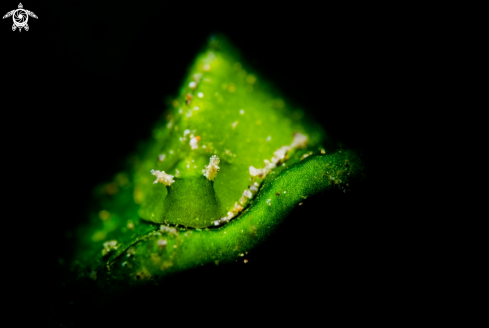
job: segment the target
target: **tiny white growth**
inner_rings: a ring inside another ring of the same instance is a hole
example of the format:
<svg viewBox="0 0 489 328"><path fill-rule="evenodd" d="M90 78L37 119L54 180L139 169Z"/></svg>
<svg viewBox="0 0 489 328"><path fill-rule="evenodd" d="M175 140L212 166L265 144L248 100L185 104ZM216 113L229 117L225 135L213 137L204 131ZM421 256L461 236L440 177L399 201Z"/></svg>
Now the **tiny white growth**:
<svg viewBox="0 0 489 328"><path fill-rule="evenodd" d="M193 79L197 82L195 83L198 83L202 77L202 73L197 73L193 75Z"/></svg>
<svg viewBox="0 0 489 328"><path fill-rule="evenodd" d="M167 244L167 240L163 239L159 239L157 244L158 244L159 247L162 248L166 246Z"/></svg>
<svg viewBox="0 0 489 328"><path fill-rule="evenodd" d="M268 136L266 139L267 142L271 140L271 136Z"/></svg>
<svg viewBox="0 0 489 328"><path fill-rule="evenodd" d="M192 109L197 110L199 110L199 108L200 107L196 106Z"/></svg>
<svg viewBox="0 0 489 328"><path fill-rule="evenodd" d="M203 98L204 94L201 92L199 92L198 95L199 98Z"/></svg>
<svg viewBox="0 0 489 328"><path fill-rule="evenodd" d="M189 134L190 134L191 131L189 129L185 129L187 130L184 130L184 138Z"/></svg>
<svg viewBox="0 0 489 328"><path fill-rule="evenodd" d="M205 166L205 170L203 170L203 173L206 178L211 181L214 181L220 168L219 169L220 158L215 155L213 155L210 159L209 165Z"/></svg>
<svg viewBox="0 0 489 328"><path fill-rule="evenodd" d="M235 129L238 123L238 121L236 121L233 123L232 124L233 129Z"/></svg>
<svg viewBox="0 0 489 328"><path fill-rule="evenodd" d="M250 174L251 176L255 176L258 175L258 168L257 170L254 166L250 166L249 169Z"/></svg>
<svg viewBox="0 0 489 328"><path fill-rule="evenodd" d="M166 174L164 171L154 170L149 171L155 176L156 176L156 180L152 183L158 183L158 182L162 183L166 186L170 186L175 181L173 180L174 176L172 175Z"/></svg>
<svg viewBox="0 0 489 328"><path fill-rule="evenodd" d="M104 256L105 255L111 251L113 250L117 250L118 246L117 245L117 241L115 240L110 240L112 241L108 241L103 244L104 248L102 251L102 255Z"/></svg>
<svg viewBox="0 0 489 328"><path fill-rule="evenodd" d="M244 196L250 199L252 198L252 194L250 190L246 189L245 191L244 189L243 196Z"/></svg>
<svg viewBox="0 0 489 328"><path fill-rule="evenodd" d="M292 148L306 148L307 143L308 139L307 136L304 135L298 132L294 134L294 138L292 144L289 146Z"/></svg>
<svg viewBox="0 0 489 328"><path fill-rule="evenodd" d="M249 186L251 187L249 188L251 192L256 193L258 190L258 186L252 185L253 186Z"/></svg>
<svg viewBox="0 0 489 328"><path fill-rule="evenodd" d="M265 167L264 169L266 173L267 173L274 168L276 168L276 164L274 163L269 162L271 161L265 160L264 159Z"/></svg>
<svg viewBox="0 0 489 328"><path fill-rule="evenodd" d="M175 228L173 228L163 225L160 226L160 231L164 232L168 232L173 234L178 235L177 229Z"/></svg>
<svg viewBox="0 0 489 328"><path fill-rule="evenodd" d="M192 89L195 89L197 87L197 83L193 81L189 83L189 87Z"/></svg>
<svg viewBox="0 0 489 328"><path fill-rule="evenodd" d="M236 216L237 213L232 212L228 212L227 215L228 216L223 217L218 220L214 221L213 225L214 224L216 226L220 225L226 222L229 222L232 218ZM235 203L235 207L236 205L238 206L242 209L243 208Z"/></svg>
<svg viewBox="0 0 489 328"><path fill-rule="evenodd" d="M239 112L240 115L244 115L244 113L245 113L243 109L242 108Z"/></svg>
<svg viewBox="0 0 489 328"><path fill-rule="evenodd" d="M228 221L228 218L226 217L222 217L224 218L220 218L219 220L214 221L214 225L217 226L221 225L223 223Z"/></svg>
<svg viewBox="0 0 489 328"><path fill-rule="evenodd" d="M217 220L212 223L216 226L218 226L224 223L228 222L237 215L237 213L243 209L243 207L242 207L236 203L233 209L234 210L229 212L228 211L227 216L223 217L218 220ZM225 231L224 233L226 233Z"/></svg>
<svg viewBox="0 0 489 328"><path fill-rule="evenodd" d="M168 128L171 128L173 124L173 120L171 120L167 125Z"/></svg>
<svg viewBox="0 0 489 328"><path fill-rule="evenodd" d="M239 205L239 204L235 202L232 212L236 213L236 214L242 211L243 209L243 207Z"/></svg>
<svg viewBox="0 0 489 328"><path fill-rule="evenodd" d="M271 199L267 199L267 201L266 201L269 206L271 206Z"/></svg>
<svg viewBox="0 0 489 328"><path fill-rule="evenodd" d="M158 156L158 160L161 162L165 160L166 155L164 154L162 154Z"/></svg>
<svg viewBox="0 0 489 328"><path fill-rule="evenodd" d="M181 107L179 110L180 115L183 111L183 109Z"/></svg>
<svg viewBox="0 0 489 328"><path fill-rule="evenodd" d="M116 248L117 242L116 240L110 240L112 241L108 241L103 244L104 247L109 249Z"/></svg>
<svg viewBox="0 0 489 328"><path fill-rule="evenodd" d="M266 174L265 170L263 169L259 169L255 168L252 166L250 166L249 169L250 175L253 176L257 176L261 178L263 178Z"/></svg>
<svg viewBox="0 0 489 328"><path fill-rule="evenodd" d="M209 71L210 69L211 68L209 64L204 64L203 67L204 72L205 71Z"/></svg>
<svg viewBox="0 0 489 328"><path fill-rule="evenodd" d="M198 142L200 138L196 137L192 137L189 144L190 144L192 150L193 149L197 149L198 147Z"/></svg>
<svg viewBox="0 0 489 328"><path fill-rule="evenodd" d="M290 147L288 146L282 146L282 147L275 151L274 153L274 157L272 158L272 162L275 164L285 159L286 154L290 149Z"/></svg>

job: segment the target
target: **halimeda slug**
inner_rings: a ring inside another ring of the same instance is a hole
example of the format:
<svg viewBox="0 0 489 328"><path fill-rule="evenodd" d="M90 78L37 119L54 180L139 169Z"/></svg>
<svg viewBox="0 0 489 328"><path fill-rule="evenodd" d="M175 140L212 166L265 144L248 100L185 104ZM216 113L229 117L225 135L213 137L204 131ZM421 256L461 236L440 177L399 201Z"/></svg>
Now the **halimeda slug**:
<svg viewBox="0 0 489 328"><path fill-rule="evenodd" d="M99 211L92 216L91 222L79 236L80 250L76 261L94 268L87 276L101 284L115 277L131 282L150 279L207 263L222 263L239 260L247 263L246 254L257 245L263 242L290 210L309 196L331 186L347 188L348 179L355 174L357 160L354 154L348 151L329 152L322 147L329 141L320 127L306 118L302 110L291 105L262 78L250 69L225 38L221 36L210 38L206 50L197 56L178 96L164 115L162 121L156 123L152 138L141 152L131 157L127 170L116 175L113 181L98 188Z"/></svg>

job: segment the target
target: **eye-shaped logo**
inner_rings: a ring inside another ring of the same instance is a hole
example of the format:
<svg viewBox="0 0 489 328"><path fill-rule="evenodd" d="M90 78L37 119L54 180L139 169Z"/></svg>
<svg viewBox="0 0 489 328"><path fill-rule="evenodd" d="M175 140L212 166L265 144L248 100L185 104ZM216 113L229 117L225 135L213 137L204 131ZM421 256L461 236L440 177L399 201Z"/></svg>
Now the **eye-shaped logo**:
<svg viewBox="0 0 489 328"><path fill-rule="evenodd" d="M18 28L20 32L23 27L27 32L29 29L29 27L27 23L28 21L28 16L30 16L37 19L38 17L32 12L28 10L23 9L23 5L19 2L18 8L9 12L5 15L4 14L3 19L12 16L14 24L12 26L12 31L15 31L17 27Z"/></svg>

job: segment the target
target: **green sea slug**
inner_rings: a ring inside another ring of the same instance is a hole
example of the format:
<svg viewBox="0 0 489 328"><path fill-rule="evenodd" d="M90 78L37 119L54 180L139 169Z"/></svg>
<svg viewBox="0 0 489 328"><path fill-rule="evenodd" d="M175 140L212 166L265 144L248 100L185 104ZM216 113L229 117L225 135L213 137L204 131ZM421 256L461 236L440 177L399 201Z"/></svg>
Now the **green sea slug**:
<svg viewBox="0 0 489 328"><path fill-rule="evenodd" d="M161 279L173 273L210 263L216 264L239 260L246 262L246 255L267 238L293 208L308 197L328 188L347 188L349 179L362 173L362 166L356 154L348 150L336 149L319 125L307 119L303 111L290 105L271 85L250 69L223 36L210 38L206 48L194 61L177 97L160 121L156 123L152 138L137 153L128 159L126 170L117 174L112 182L98 187L96 191L96 207L88 224L78 230L78 246L73 265L91 270L81 270L80 275L91 279L102 285L111 280L132 284L147 280Z"/></svg>

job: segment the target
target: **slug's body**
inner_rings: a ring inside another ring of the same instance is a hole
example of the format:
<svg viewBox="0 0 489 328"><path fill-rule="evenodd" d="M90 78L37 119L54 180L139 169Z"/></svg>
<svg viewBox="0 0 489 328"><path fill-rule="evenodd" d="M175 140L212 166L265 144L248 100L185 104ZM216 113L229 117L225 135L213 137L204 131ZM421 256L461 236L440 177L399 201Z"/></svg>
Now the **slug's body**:
<svg viewBox="0 0 489 328"><path fill-rule="evenodd" d="M117 174L114 181L97 189L99 210L92 215L90 226L80 230L78 252L75 264L98 268L82 275L98 281L102 288L106 282L116 279L132 282L140 281L205 264L235 261L266 239L291 209L309 196L332 186L342 186L355 173L358 166L355 157L349 152L326 153L321 146L325 140L325 133L312 122L304 120L302 111L292 108L262 79L247 70L236 53L223 38L212 38L207 48L195 61L181 91L163 120L154 129L153 137L141 152L131 157L128 170Z"/></svg>
<svg viewBox="0 0 489 328"><path fill-rule="evenodd" d="M141 160L142 164L137 173L136 186L142 196L139 214L144 219L152 222L174 224L196 228L202 228L220 225L236 217L256 193L255 181L259 186L266 175L278 166L286 163L290 154L309 145L318 144L323 136L319 133L309 134L299 120L291 120L295 113L282 99L273 95L266 84L253 73L248 72L241 63L240 59L212 43L207 51L198 57L184 86L180 97L174 101L165 124L159 128L153 143ZM152 176L148 172L157 175L158 184L151 180Z"/></svg>

